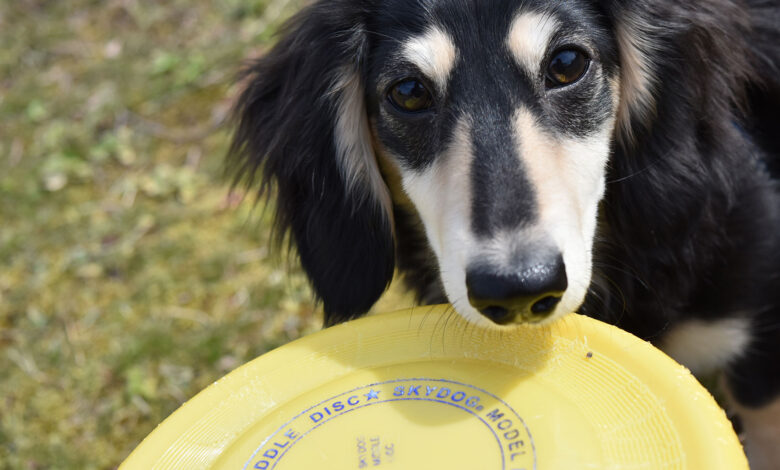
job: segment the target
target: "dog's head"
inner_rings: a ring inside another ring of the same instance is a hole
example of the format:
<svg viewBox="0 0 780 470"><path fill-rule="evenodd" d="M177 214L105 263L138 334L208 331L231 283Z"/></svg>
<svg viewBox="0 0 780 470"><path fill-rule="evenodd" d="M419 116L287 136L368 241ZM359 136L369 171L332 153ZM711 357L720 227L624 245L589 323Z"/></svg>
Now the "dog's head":
<svg viewBox="0 0 780 470"><path fill-rule="evenodd" d="M239 175L250 180L260 170L265 185L276 188L278 229L290 233L317 294L323 300L328 324L363 314L377 300L392 278L394 268L397 207L417 214L435 258L446 295L460 314L473 321L540 322L578 309L591 282L591 256L599 202L604 194L606 168L615 134L629 135L632 116L651 111L646 95L651 85L631 17L611 2L482 1L474 0L322 0L308 7L289 23L276 47L248 69L248 86L238 101L239 127L232 152Z"/></svg>

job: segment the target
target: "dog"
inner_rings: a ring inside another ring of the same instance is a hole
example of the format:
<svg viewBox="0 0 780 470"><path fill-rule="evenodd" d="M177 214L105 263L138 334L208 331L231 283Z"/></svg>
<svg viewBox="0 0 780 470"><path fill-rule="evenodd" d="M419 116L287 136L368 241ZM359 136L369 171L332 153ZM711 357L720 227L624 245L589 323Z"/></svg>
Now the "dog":
<svg viewBox="0 0 780 470"><path fill-rule="evenodd" d="M733 409L743 417L747 452L754 468L778 468L780 460L780 176L780 6L775 0L570 0L318 0L306 7L283 28L277 45L247 67L235 110L237 125L228 161L236 181L276 198L276 235L289 235L324 310L326 326L366 314L398 271L421 304L448 302L468 321L502 326L523 323L544 324L573 310L603 320L651 341L698 375L721 369Z"/></svg>

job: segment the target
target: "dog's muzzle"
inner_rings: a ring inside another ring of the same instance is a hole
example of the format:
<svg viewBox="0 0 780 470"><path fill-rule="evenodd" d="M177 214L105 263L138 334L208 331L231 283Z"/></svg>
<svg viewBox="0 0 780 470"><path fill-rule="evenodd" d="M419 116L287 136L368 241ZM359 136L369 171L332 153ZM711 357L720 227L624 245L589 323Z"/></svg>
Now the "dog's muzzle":
<svg viewBox="0 0 780 470"><path fill-rule="evenodd" d="M568 285L565 267L562 256L557 254L540 259L536 257L534 261L522 264L509 273L483 264L475 264L468 268L466 278L469 302L476 309L493 322L503 325L516 322L538 323L550 316L561 299Z"/></svg>

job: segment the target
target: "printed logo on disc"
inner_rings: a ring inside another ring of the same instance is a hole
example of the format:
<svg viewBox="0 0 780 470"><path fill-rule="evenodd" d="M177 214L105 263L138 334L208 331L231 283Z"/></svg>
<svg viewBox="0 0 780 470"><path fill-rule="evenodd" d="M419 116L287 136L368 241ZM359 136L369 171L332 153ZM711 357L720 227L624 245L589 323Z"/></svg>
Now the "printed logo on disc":
<svg viewBox="0 0 780 470"><path fill-rule="evenodd" d="M494 395L473 385L442 379L412 378L375 383L356 388L331 397L300 412L262 442L245 465L243 469L271 470L283 465L291 450L318 429L325 427L346 415L365 411L370 407L385 407L402 402L415 402L427 407L448 407L447 411L467 414L466 418L476 420L491 436L496 446L485 451L500 453L501 470L536 470L536 455L533 441L530 431L519 414L506 403ZM393 468L392 464L400 450L396 444L379 433L372 435L357 435L354 442L356 457L354 468Z"/></svg>

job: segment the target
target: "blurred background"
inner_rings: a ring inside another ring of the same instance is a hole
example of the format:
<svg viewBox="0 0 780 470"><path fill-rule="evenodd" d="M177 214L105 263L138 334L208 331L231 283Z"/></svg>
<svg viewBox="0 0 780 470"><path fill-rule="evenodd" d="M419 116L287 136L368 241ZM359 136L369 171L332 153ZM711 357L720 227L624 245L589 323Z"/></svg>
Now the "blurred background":
<svg viewBox="0 0 780 470"><path fill-rule="evenodd" d="M304 2L300 0L168 0L161 2L134 0L2 0L0 4L0 469L114 469L149 432L183 402L237 366L277 346L319 329L321 316L298 266L267 247L269 214L240 191L231 192L222 172L222 160L229 142L229 111L237 90L234 79L244 60L262 53L272 43L274 30ZM375 310L389 310L410 304L402 294L391 291Z"/></svg>

